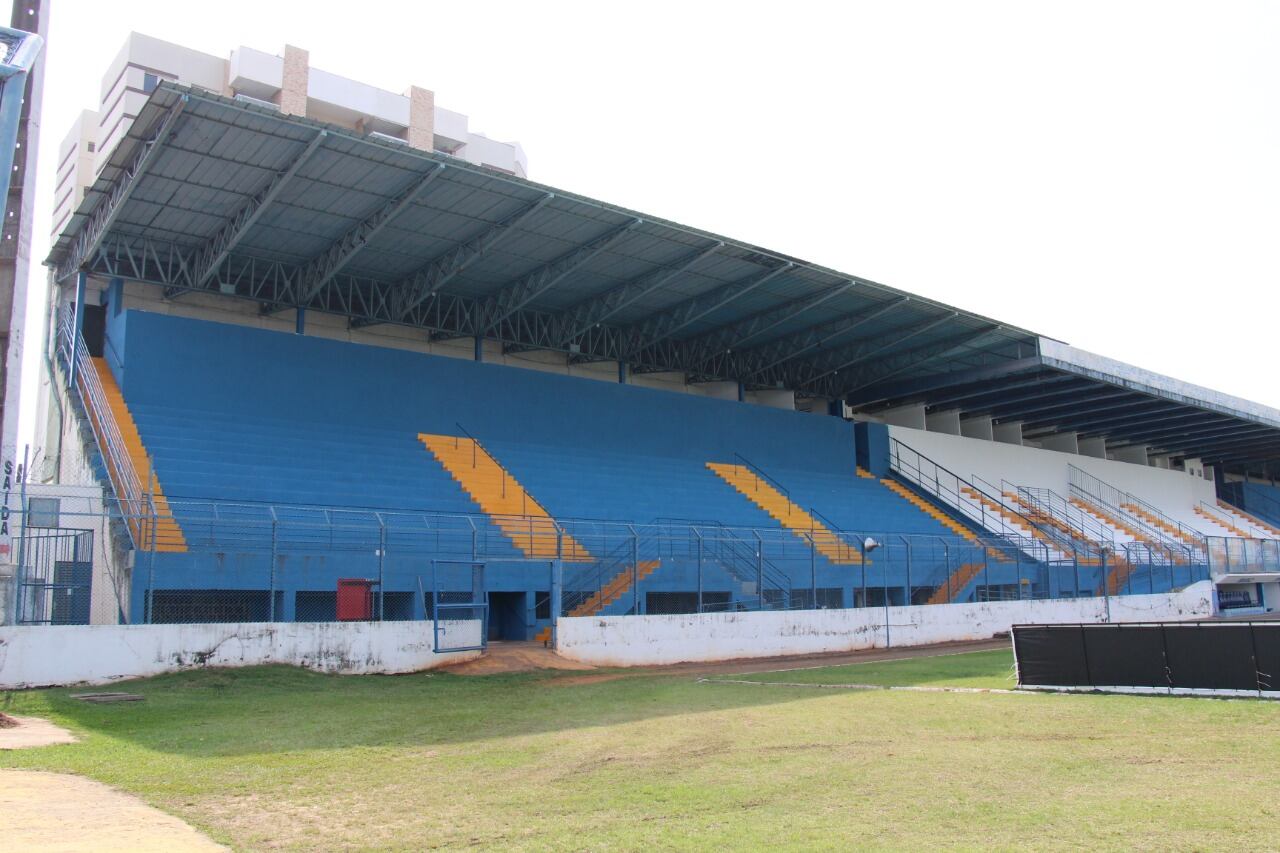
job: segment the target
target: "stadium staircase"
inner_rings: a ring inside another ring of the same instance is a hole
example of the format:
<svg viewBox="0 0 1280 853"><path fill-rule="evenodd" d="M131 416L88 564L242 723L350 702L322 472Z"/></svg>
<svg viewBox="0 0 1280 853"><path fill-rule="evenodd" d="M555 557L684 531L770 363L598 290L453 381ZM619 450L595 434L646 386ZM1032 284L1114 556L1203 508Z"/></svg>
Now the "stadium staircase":
<svg viewBox="0 0 1280 853"><path fill-rule="evenodd" d="M106 501L110 535L118 551L137 548L169 553L186 552L187 546L182 530L176 522L130 411L104 358L90 356L84 340L74 328L74 312L69 307L63 311L59 327L57 356L72 408L78 423L80 441L92 468L111 500Z"/></svg>
<svg viewBox="0 0 1280 853"><path fill-rule="evenodd" d="M1253 538L1254 534L1224 513L1216 512L1202 503L1194 507L1194 512L1207 523L1226 532L1227 535L1244 538Z"/></svg>
<svg viewBox="0 0 1280 853"><path fill-rule="evenodd" d="M461 487L525 556L532 559L562 559L567 562L589 562L594 559L584 546L562 530L540 503L473 437L421 434L417 437Z"/></svg>
<svg viewBox="0 0 1280 853"><path fill-rule="evenodd" d="M811 541L816 549L835 565L849 565L859 563L862 558L859 549L851 546L827 525L815 517L816 511L807 511L793 501L787 492L779 491L782 487L771 482L747 464L736 464L707 462L706 467L766 512L780 524L807 543Z"/></svg>
<svg viewBox="0 0 1280 853"><path fill-rule="evenodd" d="M1236 507L1221 499L1217 499L1216 504L1225 514L1268 534L1273 538L1280 538L1280 525L1273 524L1258 516Z"/></svg>
<svg viewBox="0 0 1280 853"><path fill-rule="evenodd" d="M188 550L184 534L175 520L151 459L145 448L133 417L105 360L101 358L93 358L92 363L106 403L106 411L94 411L93 420L102 429L108 428L102 423L108 415L113 422L125 449L125 459L110 466L118 479L131 476L138 484L145 484L145 494L154 508L153 525L144 517L133 522L143 547L161 553L180 553Z"/></svg>
<svg viewBox="0 0 1280 853"><path fill-rule="evenodd" d="M984 563L964 563L948 576L944 582L934 592L925 603L931 605L950 603L957 600L963 600L963 593L982 571L985 567Z"/></svg>

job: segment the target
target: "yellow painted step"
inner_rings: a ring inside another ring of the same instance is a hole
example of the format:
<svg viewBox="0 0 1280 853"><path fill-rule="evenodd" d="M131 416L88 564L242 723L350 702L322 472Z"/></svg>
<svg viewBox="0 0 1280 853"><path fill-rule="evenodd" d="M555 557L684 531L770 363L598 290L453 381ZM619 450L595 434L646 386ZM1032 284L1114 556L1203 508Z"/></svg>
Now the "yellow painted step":
<svg viewBox="0 0 1280 853"><path fill-rule="evenodd" d="M861 564L860 553L858 549L849 545L833 531L745 466L723 463L707 462L706 467L774 518L784 527L792 531L807 544L812 537L813 546L832 563L844 565Z"/></svg>
<svg viewBox="0 0 1280 853"><path fill-rule="evenodd" d="M952 572L947 581L936 590L926 603L931 605L948 603L961 593L964 589L984 567L982 563L965 563Z"/></svg>
<svg viewBox="0 0 1280 853"><path fill-rule="evenodd" d="M124 444L129 466L144 495L152 494L155 508L155 519L136 517L130 518L129 523L139 550L152 550L153 543L155 552L186 552L188 548L184 534L174 518L170 506L132 416L105 359L96 356L92 361L107 402L109 413ZM123 499L124 492L120 484L123 472L114 470L111 460L107 460L108 473L115 486L117 497ZM99 414L90 409L90 424L103 443L103 424L98 421ZM126 508L126 513L140 513L144 511L142 507Z"/></svg>
<svg viewBox="0 0 1280 853"><path fill-rule="evenodd" d="M1280 528L1248 512L1226 502L1218 498L1217 505L1223 510L1251 524L1260 529L1268 531L1275 537L1280 538Z"/></svg>
<svg viewBox="0 0 1280 853"><path fill-rule="evenodd" d="M1243 538L1252 538L1249 533L1233 524L1227 519L1216 517L1205 511L1199 506L1195 506L1194 511L1200 516L1228 530L1234 535Z"/></svg>
<svg viewBox="0 0 1280 853"><path fill-rule="evenodd" d="M423 433L417 437L462 488L527 558L553 559L559 556L567 562L585 562L594 559L587 549L568 534L559 541L557 525L547 512L518 481L475 441L470 438Z"/></svg>
<svg viewBox="0 0 1280 853"><path fill-rule="evenodd" d="M572 617L595 615L611 603L622 597L631 589L633 572L629 569L624 569L612 578L604 587L567 614ZM659 560L637 562L635 573L641 581L653 573L660 565ZM551 629L548 625L535 635L534 640L545 644L550 640Z"/></svg>
<svg viewBox="0 0 1280 853"><path fill-rule="evenodd" d="M860 466L856 466L856 474L859 478L868 479L877 479L875 475Z"/></svg>

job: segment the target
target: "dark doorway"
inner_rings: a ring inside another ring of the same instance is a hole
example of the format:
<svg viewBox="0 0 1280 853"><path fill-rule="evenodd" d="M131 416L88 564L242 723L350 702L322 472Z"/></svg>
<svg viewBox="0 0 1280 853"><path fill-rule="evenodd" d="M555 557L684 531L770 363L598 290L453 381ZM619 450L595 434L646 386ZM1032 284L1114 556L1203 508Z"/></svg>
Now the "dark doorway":
<svg viewBox="0 0 1280 853"><path fill-rule="evenodd" d="M511 640L521 641L529 639L529 628L526 624L527 592L492 592L488 593L489 603L489 614L488 637L490 641Z"/></svg>

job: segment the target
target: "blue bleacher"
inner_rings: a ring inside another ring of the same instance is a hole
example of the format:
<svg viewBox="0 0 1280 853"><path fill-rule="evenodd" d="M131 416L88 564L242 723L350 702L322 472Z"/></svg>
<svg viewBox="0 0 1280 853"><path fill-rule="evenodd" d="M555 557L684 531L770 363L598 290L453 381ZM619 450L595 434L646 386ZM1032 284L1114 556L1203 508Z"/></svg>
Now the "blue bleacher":
<svg viewBox="0 0 1280 853"><path fill-rule="evenodd" d="M557 519L601 519L643 525L658 519L708 520L733 527L778 529L778 523L705 467L708 461L731 462L745 457L786 488L797 505L815 509L839 528L862 533L912 533L949 537L950 531L875 481L855 477L854 429L840 419L456 359L130 310L109 320L110 364L192 552L233 553L254 539L260 551L271 534L268 505L362 508L366 510L476 515L478 508L420 442L417 434L472 435ZM367 534L377 526L355 512L349 562L318 556L332 576L369 571ZM162 555L168 578L191 573L218 584L218 565L197 555ZM517 550L490 524L480 523L489 559L515 558ZM824 584L849 585L847 574L823 562ZM244 503L243 508L221 508L219 524L206 518L208 502ZM654 583L686 588L688 579L669 571ZM516 583L519 567L511 567L501 583ZM316 585L329 589L328 575L318 571ZM317 511L295 510L297 519L313 518ZM237 512L252 521L236 527ZM541 578L524 585L546 588Z"/></svg>

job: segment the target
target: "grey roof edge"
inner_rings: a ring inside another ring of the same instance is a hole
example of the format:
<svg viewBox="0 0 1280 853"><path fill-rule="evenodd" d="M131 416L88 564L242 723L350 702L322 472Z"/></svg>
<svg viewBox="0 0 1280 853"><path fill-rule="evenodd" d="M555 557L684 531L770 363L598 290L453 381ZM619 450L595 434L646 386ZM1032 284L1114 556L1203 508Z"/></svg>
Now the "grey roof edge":
<svg viewBox="0 0 1280 853"><path fill-rule="evenodd" d="M118 177L118 173L133 157L132 153L150 131L148 126L161 119L165 105L184 97L259 115L313 130L323 130L354 142L397 154L445 164L450 168L537 192L547 193L601 210L667 228L712 242L720 242L744 252L753 253L842 281L851 281L883 293L888 297L907 297L911 302L958 314L970 320L993 325L1004 335L1033 340L1040 337L1038 333L926 297L745 242L610 203L434 152L429 152L370 137L349 129L300 116L282 114L256 105L240 102L195 86L186 86L162 80L139 112L138 118L125 137L112 153L80 205L69 219L66 229L55 237L45 265L56 267L67 254L65 247L88 220L90 212L107 197L105 191Z"/></svg>
<svg viewBox="0 0 1280 853"><path fill-rule="evenodd" d="M1280 429L1280 410L1262 404L1190 383L1045 338L1041 337L1039 343L1040 357L1046 366L1164 399Z"/></svg>

